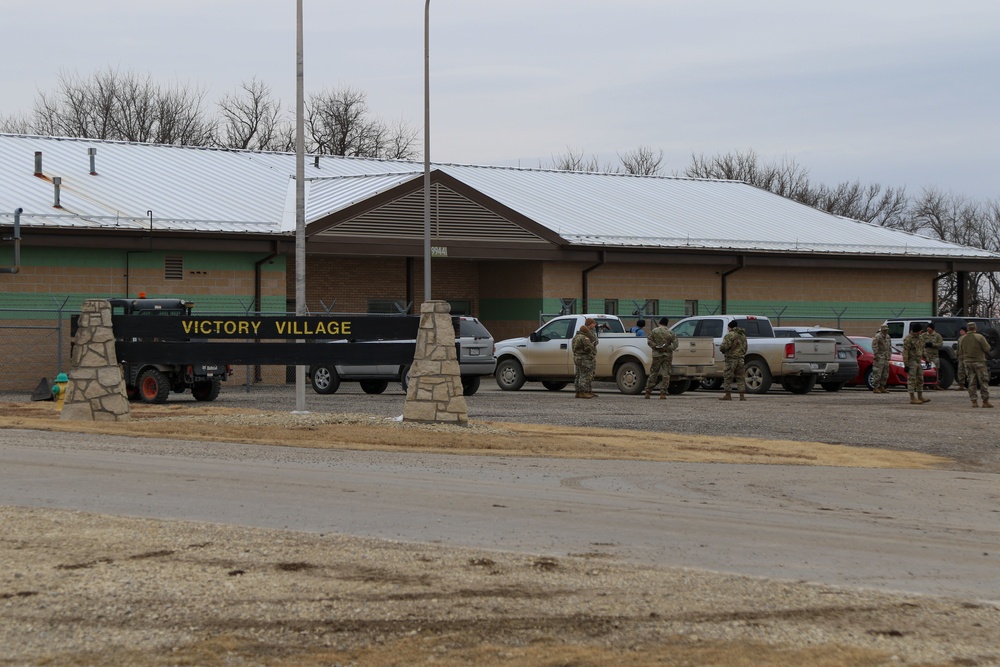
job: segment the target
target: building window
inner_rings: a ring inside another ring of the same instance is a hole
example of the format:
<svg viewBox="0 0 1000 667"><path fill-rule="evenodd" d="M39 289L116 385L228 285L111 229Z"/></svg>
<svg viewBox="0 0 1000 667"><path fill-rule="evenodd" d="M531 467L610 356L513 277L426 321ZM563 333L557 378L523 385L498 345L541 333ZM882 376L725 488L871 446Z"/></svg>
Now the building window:
<svg viewBox="0 0 1000 667"><path fill-rule="evenodd" d="M698 316L698 300L685 300L684 311L684 316L687 317Z"/></svg>
<svg viewBox="0 0 1000 667"><path fill-rule="evenodd" d="M182 280L184 276L184 262L182 256L168 256L164 258L164 280Z"/></svg>
<svg viewBox="0 0 1000 667"><path fill-rule="evenodd" d="M659 299L647 299L644 306L642 313L647 316L659 316Z"/></svg>
<svg viewBox="0 0 1000 667"><path fill-rule="evenodd" d="M472 316L471 307L471 300L448 300L451 315L458 316Z"/></svg>
<svg viewBox="0 0 1000 667"><path fill-rule="evenodd" d="M604 299L604 313L612 315L618 315L619 302L618 299Z"/></svg>

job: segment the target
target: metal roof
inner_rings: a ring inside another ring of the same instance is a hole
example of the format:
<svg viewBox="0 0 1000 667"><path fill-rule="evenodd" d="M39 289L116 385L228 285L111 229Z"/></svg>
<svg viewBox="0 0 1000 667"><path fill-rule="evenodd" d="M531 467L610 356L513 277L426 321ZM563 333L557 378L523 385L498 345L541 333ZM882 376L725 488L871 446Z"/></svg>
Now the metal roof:
<svg viewBox="0 0 1000 667"><path fill-rule="evenodd" d="M831 215L740 182L672 177L652 177L435 163L434 168L546 228L574 246L722 250L950 258L1000 258L993 253ZM294 154L157 145L82 139L0 134L0 224L9 224L14 208L24 208L21 220L24 227L149 229L151 214L157 230L287 235L294 231ZM306 222L322 219L366 199L422 177L423 163L328 156L306 160ZM54 176L61 177L60 208L54 208ZM34 175L34 152L42 153L42 177ZM90 174L89 148L96 149L95 175Z"/></svg>

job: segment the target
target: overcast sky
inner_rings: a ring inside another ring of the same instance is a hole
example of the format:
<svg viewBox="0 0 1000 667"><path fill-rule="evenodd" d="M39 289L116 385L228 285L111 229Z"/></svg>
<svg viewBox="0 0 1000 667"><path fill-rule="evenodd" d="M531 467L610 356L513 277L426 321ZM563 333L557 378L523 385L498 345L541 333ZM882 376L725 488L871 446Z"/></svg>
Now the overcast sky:
<svg viewBox="0 0 1000 667"><path fill-rule="evenodd" d="M847 180L906 187L912 195L929 186L978 200L1000 199L1000 91L1000 3L989 0L754 0L432 0L430 9L431 158L439 162L547 167L568 150L617 164L616 155L643 145L664 152L664 173L682 172L693 155L753 150L767 160L792 159L809 171L812 182L831 185ZM254 76L268 84L290 111L295 99L295 0L105 0L69 1L0 0L3 54L0 58L0 116L30 111L38 91L54 91L60 71L85 77L109 66L138 73L165 85L179 83L205 89L211 103ZM304 0L306 93L350 86L366 92L371 109L387 121L404 120L423 132L424 1L420 0Z"/></svg>

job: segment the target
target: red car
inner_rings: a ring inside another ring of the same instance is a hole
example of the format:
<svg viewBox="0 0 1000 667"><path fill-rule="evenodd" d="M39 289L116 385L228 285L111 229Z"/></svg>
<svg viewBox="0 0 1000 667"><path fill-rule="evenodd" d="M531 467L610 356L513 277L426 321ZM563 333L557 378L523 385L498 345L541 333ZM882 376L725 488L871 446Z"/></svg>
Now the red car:
<svg viewBox="0 0 1000 667"><path fill-rule="evenodd" d="M858 357L859 373L853 380L847 382L847 386L866 386L870 389L874 388L872 381L872 367L874 360L871 337L851 336L849 338L860 348L861 352ZM908 376L904 366L902 354L896 347L890 357L889 372L887 386L907 386ZM923 361L923 375L924 385L935 385L937 381L937 372L933 365Z"/></svg>

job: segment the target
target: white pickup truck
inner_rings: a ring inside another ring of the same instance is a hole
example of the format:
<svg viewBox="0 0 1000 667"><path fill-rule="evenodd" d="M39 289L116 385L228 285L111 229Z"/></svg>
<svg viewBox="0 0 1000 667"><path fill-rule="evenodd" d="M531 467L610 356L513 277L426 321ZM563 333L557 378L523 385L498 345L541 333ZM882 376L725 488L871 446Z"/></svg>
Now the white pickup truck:
<svg viewBox="0 0 1000 667"><path fill-rule="evenodd" d="M748 315L715 315L690 317L678 321L671 328L680 340L693 336L714 338L716 352L716 364L703 384L717 389L721 384L725 365L724 356L718 347L728 329L729 322L735 320L738 326L746 331L748 348L745 359L747 393L764 394L771 388L773 380L778 379L783 388L793 393L807 394L817 382L836 373L839 368L836 340L826 338L775 338L771 324L767 317Z"/></svg>
<svg viewBox="0 0 1000 667"><path fill-rule="evenodd" d="M548 390L559 391L574 381L575 369L571 340L587 318L595 319L598 339L595 380L616 382L621 393L633 395L643 392L652 359L651 350L645 338L627 332L618 316L603 314L581 314L555 317L528 336L500 341L495 344L496 367L495 376L498 386L505 391L517 391L528 381L540 381ZM696 383L715 367L713 340L689 337L679 341L679 348L674 351L668 392L676 394L688 389L692 380Z"/></svg>

